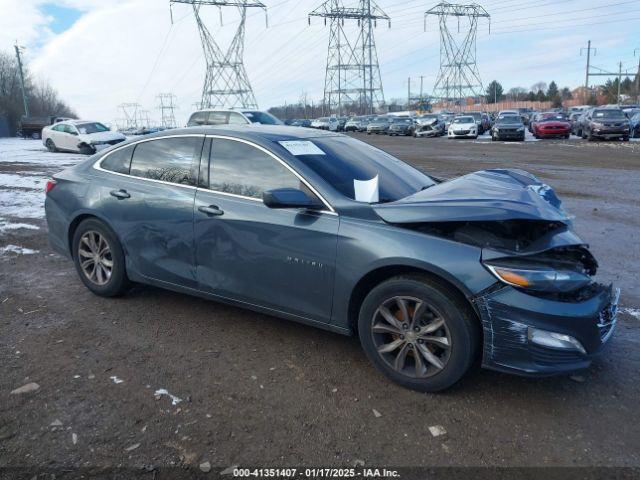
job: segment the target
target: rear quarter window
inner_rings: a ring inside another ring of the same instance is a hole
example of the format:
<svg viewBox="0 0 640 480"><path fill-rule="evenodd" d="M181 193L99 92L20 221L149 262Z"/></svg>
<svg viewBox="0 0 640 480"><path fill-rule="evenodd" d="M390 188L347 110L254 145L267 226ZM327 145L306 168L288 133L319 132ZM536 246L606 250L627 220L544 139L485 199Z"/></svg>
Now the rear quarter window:
<svg viewBox="0 0 640 480"><path fill-rule="evenodd" d="M124 147L109 153L105 156L100 165L102 169L117 173L125 174L129 174L130 170L132 155L134 148L133 144L130 146Z"/></svg>

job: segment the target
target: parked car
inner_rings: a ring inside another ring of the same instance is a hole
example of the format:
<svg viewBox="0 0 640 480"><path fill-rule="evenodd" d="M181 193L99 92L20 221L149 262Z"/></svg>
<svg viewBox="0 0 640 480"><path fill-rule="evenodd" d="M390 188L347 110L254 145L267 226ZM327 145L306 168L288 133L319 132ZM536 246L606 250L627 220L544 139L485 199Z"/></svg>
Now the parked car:
<svg viewBox="0 0 640 480"><path fill-rule="evenodd" d="M640 138L640 112L637 112L630 120L630 137L633 138Z"/></svg>
<svg viewBox="0 0 640 480"><path fill-rule="evenodd" d="M358 116L354 116L349 118L346 122L344 127L344 131L349 132L354 132L358 131L358 129L363 117Z"/></svg>
<svg viewBox="0 0 640 480"><path fill-rule="evenodd" d="M46 148L51 152L63 151L70 152L78 152L84 154L90 155L126 140L126 136L119 132L112 131L100 122L81 120L67 120L55 124L51 126L45 127L42 131L42 141Z"/></svg>
<svg viewBox="0 0 640 480"><path fill-rule="evenodd" d="M589 140L602 139L621 139L628 142L630 134L630 122L621 110L617 108L595 108L588 111L585 116L582 137Z"/></svg>
<svg viewBox="0 0 640 480"><path fill-rule="evenodd" d="M461 138L472 138L477 139L478 135L478 126L474 117L466 115L461 115L454 118L448 129L448 139Z"/></svg>
<svg viewBox="0 0 640 480"><path fill-rule="evenodd" d="M335 117L322 117L312 122L312 127L323 130L334 131L338 131L338 119Z"/></svg>
<svg viewBox="0 0 640 480"><path fill-rule="evenodd" d="M345 131L345 126L348 119L348 117L337 117L338 124L337 129L338 132L342 132Z"/></svg>
<svg viewBox="0 0 640 480"><path fill-rule="evenodd" d="M412 135L412 128L414 124L412 119L408 117L394 117L391 124L389 125L388 134L391 136L397 136L399 135L408 136Z"/></svg>
<svg viewBox="0 0 640 480"><path fill-rule="evenodd" d="M391 123L393 120L393 118L388 116L379 116L370 121L367 127L367 134L369 135L373 133L378 134L387 134Z"/></svg>
<svg viewBox="0 0 640 480"><path fill-rule="evenodd" d="M311 127L311 120L305 119L295 119L291 121L290 126L302 127L309 128Z"/></svg>
<svg viewBox="0 0 640 480"><path fill-rule="evenodd" d="M491 131L491 122L488 116L483 112L475 111L470 112L465 112L464 115L467 116L472 116L476 122L478 135L483 135L487 131Z"/></svg>
<svg viewBox="0 0 640 480"><path fill-rule="evenodd" d="M50 116L42 116L32 117L22 116L20 122L18 129L18 135L24 138L38 139L42 139L42 130L46 127L50 126L63 121L67 121L72 119L66 117Z"/></svg>
<svg viewBox="0 0 640 480"><path fill-rule="evenodd" d="M491 130L491 137L493 141L500 140L514 140L525 141L525 127L521 115L517 114L515 115L502 115L498 116Z"/></svg>
<svg viewBox="0 0 640 480"><path fill-rule="evenodd" d="M587 367L607 344L615 328L619 292L593 281L598 265L584 241L572 231L571 220L552 188L522 170L485 170L440 183L384 151L347 136L278 126L182 128L128 141L57 174L47 183L45 207L49 238L53 249L73 261L81 282L94 294L108 298L124 293L133 281L228 303L350 335L358 335L365 353L377 369L400 385L420 391L444 390L460 379L481 355L483 367L531 376L564 373ZM230 349L228 355L242 355L241 349ZM248 336L259 334L246 323Z"/></svg>
<svg viewBox="0 0 640 480"><path fill-rule="evenodd" d="M441 115L437 114L425 114L415 119L413 129L413 136L417 138L426 136L431 137L443 136L446 132L445 122Z"/></svg>
<svg viewBox="0 0 640 480"><path fill-rule="evenodd" d="M535 138L539 139L541 138L558 137L569 138L571 131L571 124L567 119L565 115L561 113L551 112L545 112L536 116L532 126L532 132Z"/></svg>
<svg viewBox="0 0 640 480"><path fill-rule="evenodd" d="M253 124L276 125L284 124L279 119L267 112L247 109L203 109L195 112L191 115L187 123L189 127L195 126L210 125L239 124Z"/></svg>
<svg viewBox="0 0 640 480"><path fill-rule="evenodd" d="M369 124L370 123L377 117L375 116L367 115L369 116L362 116L357 131L361 133L367 132L367 128Z"/></svg>

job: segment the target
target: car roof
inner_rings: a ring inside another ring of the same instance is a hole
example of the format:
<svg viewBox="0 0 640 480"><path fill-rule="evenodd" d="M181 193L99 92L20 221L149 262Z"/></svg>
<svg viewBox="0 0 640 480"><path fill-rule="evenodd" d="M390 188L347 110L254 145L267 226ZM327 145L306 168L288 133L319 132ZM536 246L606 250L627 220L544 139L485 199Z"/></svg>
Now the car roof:
<svg viewBox="0 0 640 480"><path fill-rule="evenodd" d="M163 137L190 134L202 134L230 136L248 140L261 141L268 141L275 142L289 140L301 140L314 138L344 136L341 134L315 129L282 125L259 125L252 124L248 125L212 125L198 126L168 130L148 135L144 138Z"/></svg>

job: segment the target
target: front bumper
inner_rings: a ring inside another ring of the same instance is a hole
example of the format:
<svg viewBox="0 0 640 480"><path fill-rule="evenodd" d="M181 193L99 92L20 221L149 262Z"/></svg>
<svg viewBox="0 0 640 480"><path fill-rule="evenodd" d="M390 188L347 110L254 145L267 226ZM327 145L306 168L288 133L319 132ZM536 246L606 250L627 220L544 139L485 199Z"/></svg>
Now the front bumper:
<svg viewBox="0 0 640 480"><path fill-rule="evenodd" d="M475 130L471 129L472 130L449 130L448 135L449 137L454 138L473 138L477 136L479 131Z"/></svg>
<svg viewBox="0 0 640 480"><path fill-rule="evenodd" d="M630 129L627 127L603 127L599 128L592 128L592 136L600 138L617 138L628 137L630 134Z"/></svg>
<svg viewBox="0 0 640 480"><path fill-rule="evenodd" d="M537 133L539 137L551 138L552 137L563 137L571 134L571 130L568 128L564 129L539 129Z"/></svg>
<svg viewBox="0 0 640 480"><path fill-rule="evenodd" d="M608 342L616 326L619 290L614 291L612 286L596 285L588 298L569 302L548 299L530 295L511 287L505 286L478 296L474 299L474 304L482 319L484 341L483 348L483 367L525 375L551 375L583 369L589 366L594 357L600 354ZM529 338L532 329L567 335L577 340L584 350L546 347L535 343Z"/></svg>
<svg viewBox="0 0 640 480"><path fill-rule="evenodd" d="M512 129L510 130L499 130L495 131L495 136L500 140L519 140L524 138L525 134L524 130L520 131Z"/></svg>

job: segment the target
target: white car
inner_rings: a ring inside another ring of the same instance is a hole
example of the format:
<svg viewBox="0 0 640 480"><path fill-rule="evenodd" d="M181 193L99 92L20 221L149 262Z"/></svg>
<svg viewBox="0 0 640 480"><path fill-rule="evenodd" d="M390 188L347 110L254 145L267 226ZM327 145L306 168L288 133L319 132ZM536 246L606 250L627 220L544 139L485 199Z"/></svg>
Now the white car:
<svg viewBox="0 0 640 480"><path fill-rule="evenodd" d="M49 151L54 152L60 151L75 152L90 155L123 141L127 138L121 133L112 131L100 122L79 120L65 120L43 128L41 137L44 144Z"/></svg>
<svg viewBox="0 0 640 480"><path fill-rule="evenodd" d="M473 116L456 116L453 120L448 129L448 139L457 138L471 138L478 139L478 126Z"/></svg>
<svg viewBox="0 0 640 480"><path fill-rule="evenodd" d="M242 109L203 109L195 112L191 115L187 123L187 127L207 125L225 125L230 124L234 125L247 124L283 125L279 119L267 112L258 110Z"/></svg>

